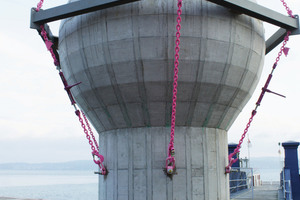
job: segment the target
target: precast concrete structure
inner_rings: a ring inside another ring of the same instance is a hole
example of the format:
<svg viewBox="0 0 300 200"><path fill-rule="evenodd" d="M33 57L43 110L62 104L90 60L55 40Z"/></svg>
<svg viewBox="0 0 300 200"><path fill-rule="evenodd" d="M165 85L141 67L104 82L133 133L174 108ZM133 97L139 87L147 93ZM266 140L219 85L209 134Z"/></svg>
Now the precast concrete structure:
<svg viewBox="0 0 300 200"><path fill-rule="evenodd" d="M59 49L61 66L69 84L83 82L77 87L71 90L78 104L86 114L100 135L100 151L104 156L109 175L99 177L99 200L168 200L216 200L224 200L229 199L228 175L224 173L228 160L227 131L251 96L259 79L264 59L265 47L262 23L255 19L239 14L204 0L193 0L183 1L182 12L182 21L175 140L177 174L171 179L164 174L170 130L175 34L177 12L177 0L141 0L141 1L67 19L61 22L59 37Z"/></svg>

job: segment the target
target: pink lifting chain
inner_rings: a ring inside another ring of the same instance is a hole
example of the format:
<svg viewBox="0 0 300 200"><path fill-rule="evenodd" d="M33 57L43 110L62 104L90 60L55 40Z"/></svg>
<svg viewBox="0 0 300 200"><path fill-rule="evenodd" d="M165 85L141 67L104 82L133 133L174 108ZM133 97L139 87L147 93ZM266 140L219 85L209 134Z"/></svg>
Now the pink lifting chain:
<svg viewBox="0 0 300 200"><path fill-rule="evenodd" d="M40 1L37 5L36 11L38 11L36 12L40 11L41 7L42 8L44 1L45 0L40 0Z"/></svg>
<svg viewBox="0 0 300 200"><path fill-rule="evenodd" d="M74 99L70 91L71 88L81 83L77 83L69 86L64 76L62 71L60 69L59 65L60 65L58 60L56 56L53 51L52 47L53 43L48 39L47 33L43 25L40 26L41 30L41 34L43 38L47 48L49 50L54 61L55 66L59 67L59 74L65 87L66 92L67 92L70 99L72 105L74 105L75 109L75 113L78 117L87 139L88 139L90 145L92 150L92 154L94 162L98 165L100 170L100 174L105 175L107 175L107 171L104 165L103 164L104 158L99 152L99 146L93 133L89 124L88 120L83 112L78 110L75 104L76 104ZM39 12L43 4L44 0L41 0L37 5L36 11ZM82 113L83 118L82 120L81 115Z"/></svg>
<svg viewBox="0 0 300 200"><path fill-rule="evenodd" d="M260 105L266 91L267 92L271 93L284 97L286 97L272 91L268 89L268 86L271 80L273 73L276 68L282 54L283 53L287 56L289 50L286 46L287 41L289 40L289 36L292 32L288 31L285 37L281 48L279 52L273 65L272 70L268 77L259 97L257 103L256 101L256 106L254 110L252 111L251 116L241 137L238 144L233 153L231 153L228 157L229 163L227 167L226 165L225 172L226 173L230 173L231 168L234 163L237 162L238 158L234 159L233 157L238 153L240 152L240 149L244 139L254 117L257 112L257 109ZM295 17L292 13L292 12L284 1L285 0L279 0L284 3L283 4L287 11L290 17L295 18Z"/></svg>
<svg viewBox="0 0 300 200"><path fill-rule="evenodd" d="M48 50L49 50L54 61L54 64L55 66L59 66L59 62L54 53L52 47L53 44L49 39L47 35L47 33L44 27L44 25L42 25L40 26L41 30L41 35L43 36L44 40L45 43Z"/></svg>
<svg viewBox="0 0 300 200"><path fill-rule="evenodd" d="M78 110L75 111L75 112L78 117L85 134L86 134L86 138L87 138L91 147L94 163L98 165L100 169L100 174L103 175L107 175L107 171L103 163L104 159L104 158L99 152L99 147L95 137L90 127L88 120L83 112L81 112ZM81 113L83 115L84 121L83 120L81 117ZM86 127L86 126L88 127L88 131ZM92 140L91 138L92 136ZM84 122L85 120L85 123ZM99 158L96 158L97 157ZM86 125L85 124L86 123Z"/></svg>
<svg viewBox="0 0 300 200"><path fill-rule="evenodd" d="M182 4L182 0L178 0L177 7L178 5L177 16L177 20L176 31L177 29L176 36L176 40L175 45L176 43L175 51L174 72L173 90L172 107L171 126L170 141L168 147L168 157L166 160L166 169L168 174L173 174L175 167L175 159L174 154L175 156L174 139L175 130L176 110L177 91L178 79L178 71L179 61L180 39L181 19L182 9L181 11Z"/></svg>
<svg viewBox="0 0 300 200"><path fill-rule="evenodd" d="M57 66L59 66L59 62L54 53L52 47L53 43L48 39L47 33L44 27L44 25L42 25L40 26L41 30L41 34L43 38L47 48L49 50L54 61L54 65ZM43 5L44 0L41 0L37 5L36 11L39 12Z"/></svg>

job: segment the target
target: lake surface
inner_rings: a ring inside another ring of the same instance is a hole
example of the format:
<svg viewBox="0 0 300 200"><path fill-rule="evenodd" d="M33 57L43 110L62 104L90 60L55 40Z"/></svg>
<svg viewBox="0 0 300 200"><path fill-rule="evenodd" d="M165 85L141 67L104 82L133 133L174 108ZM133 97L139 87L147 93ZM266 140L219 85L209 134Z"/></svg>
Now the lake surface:
<svg viewBox="0 0 300 200"><path fill-rule="evenodd" d="M31 199L56 200L98 200L98 175L96 175L91 171L55 171L57 170L50 171L38 170L40 171L22 170L0 170L0 197L30 198Z"/></svg>
<svg viewBox="0 0 300 200"><path fill-rule="evenodd" d="M256 174L260 174L261 180L264 181L280 181L280 173L282 169L258 169L254 170L255 175Z"/></svg>
<svg viewBox="0 0 300 200"><path fill-rule="evenodd" d="M28 198L29 199L58 200L98 200L98 175L95 175L93 171L57 170L0 170L0 197ZM254 173L261 173L261 181L279 181L279 177L280 169L254 169Z"/></svg>

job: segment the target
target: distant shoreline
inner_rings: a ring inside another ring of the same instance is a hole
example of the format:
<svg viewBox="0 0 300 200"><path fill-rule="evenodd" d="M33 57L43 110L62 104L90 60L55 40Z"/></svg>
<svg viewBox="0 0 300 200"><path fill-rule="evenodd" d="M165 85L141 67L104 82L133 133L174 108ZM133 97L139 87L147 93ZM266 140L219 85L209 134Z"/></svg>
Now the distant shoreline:
<svg viewBox="0 0 300 200"><path fill-rule="evenodd" d="M78 161L63 162L57 163L4 163L0 164L0 170L92 170L97 171L97 167L92 160L82 160Z"/></svg>

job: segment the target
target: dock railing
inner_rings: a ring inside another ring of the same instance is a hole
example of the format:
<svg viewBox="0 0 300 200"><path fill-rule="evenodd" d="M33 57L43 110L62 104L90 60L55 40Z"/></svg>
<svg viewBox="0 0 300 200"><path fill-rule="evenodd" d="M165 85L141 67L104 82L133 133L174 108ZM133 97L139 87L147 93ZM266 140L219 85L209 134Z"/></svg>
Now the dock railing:
<svg viewBox="0 0 300 200"><path fill-rule="evenodd" d="M280 175L281 179L280 181L281 191L282 194L280 195L282 196L284 200L293 200L292 198L292 194L291 181L290 170L288 169L283 168L283 169Z"/></svg>
<svg viewBox="0 0 300 200"><path fill-rule="evenodd" d="M230 186L230 194L231 198L237 195L246 191L247 191L248 194L250 192L252 195L252 200L253 198L253 184L254 186L253 177L253 169L251 168L232 168L231 172L230 173L230 178L229 182ZM238 197L241 198L243 197Z"/></svg>

